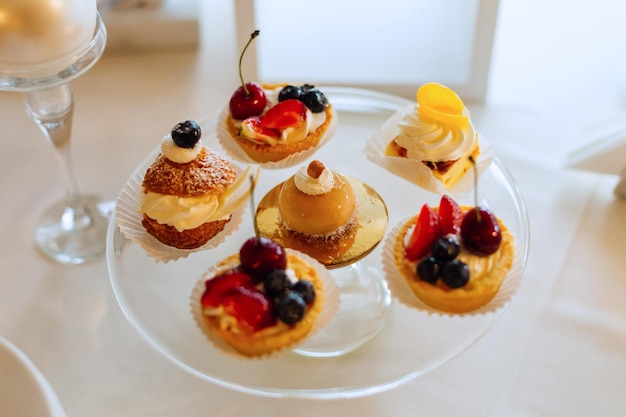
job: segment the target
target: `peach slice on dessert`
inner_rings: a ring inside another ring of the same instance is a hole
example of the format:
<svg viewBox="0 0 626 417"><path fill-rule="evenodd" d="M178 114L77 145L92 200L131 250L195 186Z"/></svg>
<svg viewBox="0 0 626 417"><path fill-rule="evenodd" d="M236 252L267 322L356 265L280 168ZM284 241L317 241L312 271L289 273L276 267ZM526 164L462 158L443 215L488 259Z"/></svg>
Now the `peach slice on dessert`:
<svg viewBox="0 0 626 417"><path fill-rule="evenodd" d="M419 105L419 111L422 116L427 118L461 127L466 127L469 123L469 119L467 115L463 114L465 107L463 102L455 92L447 87L437 83L428 83L421 86L417 91L416 98Z"/></svg>

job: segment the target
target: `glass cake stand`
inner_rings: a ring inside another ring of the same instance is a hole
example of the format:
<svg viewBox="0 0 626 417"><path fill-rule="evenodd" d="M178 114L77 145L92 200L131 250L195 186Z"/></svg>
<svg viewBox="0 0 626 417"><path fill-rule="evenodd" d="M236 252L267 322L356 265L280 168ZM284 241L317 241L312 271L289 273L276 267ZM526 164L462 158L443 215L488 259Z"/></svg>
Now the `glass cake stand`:
<svg viewBox="0 0 626 417"><path fill-rule="evenodd" d="M361 397L392 389L445 363L469 347L496 323L508 304L492 312L459 316L430 313L405 306L399 302L392 302L389 320L379 333L361 346L343 355L323 358L301 355L294 351L261 360L252 360L226 354L214 347L198 329L190 312L189 301L192 289L204 272L218 260L238 251L243 241L254 234L253 215L245 216L240 228L215 249L195 253L183 259L167 263L157 263L137 245L128 240L119 232L115 218L109 224L107 243L107 260L112 287L121 309L133 327L158 351L175 364L204 380L238 391L276 398L305 398L324 399ZM324 91L338 112L339 122L335 136L313 156L333 170L360 180L379 192L388 210L389 224L394 225L419 212L422 204L438 205L440 197L394 175L367 160L362 151L366 142L389 116L409 103L406 99L366 90L325 86ZM524 202L512 177L496 156L478 181L483 200L506 224L515 237L515 262L506 279L520 279L526 265L529 246L529 223ZM299 167L276 170L262 170L256 188L256 195L264 196L294 173ZM203 141L206 146L220 149L216 137L216 120L200 121L203 131ZM380 269L382 248L378 245L358 263L365 268ZM151 154L130 177L144 171L153 159ZM457 199L462 205L473 205L472 196Z"/></svg>

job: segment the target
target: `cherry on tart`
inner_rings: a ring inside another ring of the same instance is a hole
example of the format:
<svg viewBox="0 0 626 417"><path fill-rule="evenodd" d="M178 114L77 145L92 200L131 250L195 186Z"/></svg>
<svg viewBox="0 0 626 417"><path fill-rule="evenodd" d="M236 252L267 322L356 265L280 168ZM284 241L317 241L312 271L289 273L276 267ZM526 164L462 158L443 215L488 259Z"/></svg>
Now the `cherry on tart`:
<svg viewBox="0 0 626 417"><path fill-rule="evenodd" d="M245 53L248 47L255 38L259 35L260 31L256 30L251 35L240 56L239 63L239 76L242 84L233 94L229 102L229 107L231 115L234 119L243 120L249 117L261 115L267 105L267 99L264 90L260 84L253 82L245 83L242 72L242 61Z"/></svg>
<svg viewBox="0 0 626 417"><path fill-rule="evenodd" d="M242 246L239 253L241 267L247 272L257 277L261 278L272 271L277 269L284 270L287 264L287 259L285 251L283 247L274 241L268 238L255 236L247 240Z"/></svg>
<svg viewBox="0 0 626 417"><path fill-rule="evenodd" d="M472 252L481 255L489 255L495 253L500 246L502 239L502 235L500 226L496 217L490 210L484 207L475 207L467 212L463 218L461 225L461 236L465 247Z"/></svg>

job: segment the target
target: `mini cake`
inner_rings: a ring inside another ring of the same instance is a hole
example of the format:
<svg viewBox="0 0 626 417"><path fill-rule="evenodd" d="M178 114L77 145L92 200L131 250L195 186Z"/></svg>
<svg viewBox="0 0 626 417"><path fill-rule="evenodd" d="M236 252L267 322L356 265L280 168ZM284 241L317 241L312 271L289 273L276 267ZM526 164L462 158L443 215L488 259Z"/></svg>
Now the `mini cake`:
<svg viewBox="0 0 626 417"><path fill-rule="evenodd" d="M278 207L281 220L281 227L300 239L308 243L326 245L335 244L349 236L355 225L356 198L352 187L347 179L341 175L328 169L322 162L315 160L301 168L283 184L278 199Z"/></svg>
<svg viewBox="0 0 626 417"><path fill-rule="evenodd" d="M262 237L252 237L245 242L238 253L233 254L218 263L216 273L204 281L204 289L199 299L195 299L196 320L212 334L245 356L262 356L286 348L303 339L308 335L321 314L326 302L324 284L316 269L308 263L296 252L288 252L273 240Z"/></svg>
<svg viewBox="0 0 626 417"><path fill-rule="evenodd" d="M489 210L483 207L461 207L449 196L443 195L439 207L433 208L425 204L418 215L413 217L401 227L394 240L393 249L394 260L398 270L409 285L412 291L422 302L438 310L451 313L463 313L475 310L488 303L496 294L512 266L514 258L514 238L505 225Z"/></svg>
<svg viewBox="0 0 626 417"><path fill-rule="evenodd" d="M260 85L254 82L244 83L241 71L241 59L239 71L242 85L234 92L229 102L228 113L224 122L227 133L245 153L253 160L260 163L280 161L289 156L318 146L324 137L331 134L331 126L335 116L331 105L322 91L312 85L306 84L300 86L284 84L272 85L268 84ZM243 51L241 57L251 42L260 32L255 30Z"/></svg>
<svg viewBox="0 0 626 417"><path fill-rule="evenodd" d="M411 159L422 163L429 168L433 176L447 189L452 188L473 165L471 158L476 161L480 152L478 135L473 126L467 109L460 98L451 89L436 83L428 83L421 86L416 93L417 105L397 125L398 133L388 144L385 152L386 156Z"/></svg>
<svg viewBox="0 0 626 417"><path fill-rule="evenodd" d="M168 135L163 138L161 145L161 152L145 173L142 184L142 195L139 211L143 214L142 224L148 233L164 244L180 249L193 249L202 246L221 231L230 220L233 208L233 204L225 204L226 200L242 183L241 179L237 180L237 174L233 166L218 153L201 145L201 130L195 121L185 121L176 125Z"/></svg>

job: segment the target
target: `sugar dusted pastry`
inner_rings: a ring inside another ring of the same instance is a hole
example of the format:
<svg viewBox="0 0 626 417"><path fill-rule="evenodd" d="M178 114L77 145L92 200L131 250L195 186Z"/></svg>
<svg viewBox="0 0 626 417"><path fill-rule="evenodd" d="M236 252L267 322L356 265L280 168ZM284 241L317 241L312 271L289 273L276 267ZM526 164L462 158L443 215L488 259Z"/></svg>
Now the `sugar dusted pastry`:
<svg viewBox="0 0 626 417"><path fill-rule="evenodd" d="M279 195L278 206L283 228L294 233L307 241L325 244L345 237L354 226L354 217L356 206L355 194L348 180L343 176L330 170L321 161L315 160L302 167L284 183Z"/></svg>
<svg viewBox="0 0 626 417"><path fill-rule="evenodd" d="M409 159L417 161L429 168L431 174L442 184L445 189L451 189L472 167L472 157L475 162L480 152L479 137L470 119L470 115L462 100L450 89L440 84L434 83L429 83L421 86L417 92L417 105L403 117L397 125L397 133L389 142L385 151L386 156Z"/></svg>
<svg viewBox="0 0 626 417"><path fill-rule="evenodd" d="M186 121L176 125L161 142L161 152L147 170L142 183L142 195L139 211L143 214L142 224L148 233L166 245L181 249L193 249L202 246L221 231L230 220L232 212L247 195L231 199L237 192L245 178L239 177L231 163L214 151L201 145L201 130L195 121Z"/></svg>
<svg viewBox="0 0 626 417"><path fill-rule="evenodd" d="M193 308L199 325L244 356L263 356L288 347L302 340L309 334L316 323L326 303L324 283L314 266L296 252L288 251L270 239L262 237L252 237L245 242L238 253L231 255L219 262L214 272L202 280L202 290L198 298L192 297Z"/></svg>
<svg viewBox="0 0 626 417"><path fill-rule="evenodd" d="M423 206L419 214L408 220L399 230L393 241L393 255L397 270L409 285L412 292L423 302L429 306L438 310L451 313L465 313L478 309L493 299L512 266L514 258L514 238L505 225L489 210L483 207L461 207L449 196L443 195L439 207Z"/></svg>
<svg viewBox="0 0 626 417"><path fill-rule="evenodd" d="M332 134L332 128L335 116L332 106L322 91L312 85L267 84L261 85L254 82L244 83L240 65L240 76L242 84L231 97L226 116L222 122L229 138L220 137L220 141L233 141L250 158L256 162L263 163L281 161L288 157L317 147ZM242 53L242 57L250 43L260 32L255 31Z"/></svg>

